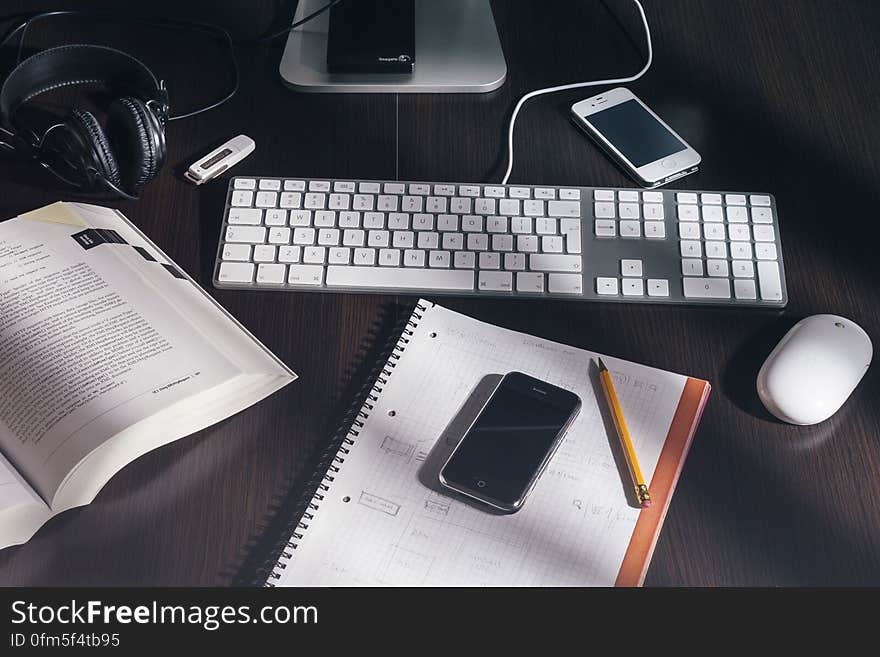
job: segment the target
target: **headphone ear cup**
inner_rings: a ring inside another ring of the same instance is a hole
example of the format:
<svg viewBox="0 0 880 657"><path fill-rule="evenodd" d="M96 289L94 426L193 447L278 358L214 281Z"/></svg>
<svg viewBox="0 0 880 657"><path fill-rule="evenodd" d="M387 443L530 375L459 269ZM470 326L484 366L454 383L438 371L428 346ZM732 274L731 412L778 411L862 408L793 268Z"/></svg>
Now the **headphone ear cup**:
<svg viewBox="0 0 880 657"><path fill-rule="evenodd" d="M80 153L70 153L79 161L74 164L81 162L87 178L91 179L89 168L114 185L120 186L121 180L118 164L112 148L103 130L95 117L88 111L73 109L66 118L65 123L68 127L79 139L84 147L84 151Z"/></svg>
<svg viewBox="0 0 880 657"><path fill-rule="evenodd" d="M112 102L108 110L107 132L122 169L126 184L131 189L139 188L153 179L161 169L165 158L165 147L164 132L158 119L142 100L132 97L122 97Z"/></svg>

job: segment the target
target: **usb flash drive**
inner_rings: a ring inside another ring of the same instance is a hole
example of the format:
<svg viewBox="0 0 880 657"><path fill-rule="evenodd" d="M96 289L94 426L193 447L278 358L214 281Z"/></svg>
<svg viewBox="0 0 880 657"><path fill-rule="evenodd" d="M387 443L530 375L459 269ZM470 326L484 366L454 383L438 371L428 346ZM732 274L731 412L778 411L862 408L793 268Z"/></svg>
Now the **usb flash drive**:
<svg viewBox="0 0 880 657"><path fill-rule="evenodd" d="M200 185L216 177L242 160L256 149L254 140L244 135L239 135L225 143L189 167L184 176L196 185Z"/></svg>

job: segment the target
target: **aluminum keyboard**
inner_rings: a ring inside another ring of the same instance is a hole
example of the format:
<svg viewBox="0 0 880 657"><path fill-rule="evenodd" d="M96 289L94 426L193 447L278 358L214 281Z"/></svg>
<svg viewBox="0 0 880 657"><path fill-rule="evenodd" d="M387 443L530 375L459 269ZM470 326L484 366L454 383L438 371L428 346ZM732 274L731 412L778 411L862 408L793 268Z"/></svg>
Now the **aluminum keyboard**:
<svg viewBox="0 0 880 657"><path fill-rule="evenodd" d="M369 293L400 293L572 299L603 301L784 307L787 297L775 200L770 194L570 187L236 177L230 180L213 283L220 288Z"/></svg>

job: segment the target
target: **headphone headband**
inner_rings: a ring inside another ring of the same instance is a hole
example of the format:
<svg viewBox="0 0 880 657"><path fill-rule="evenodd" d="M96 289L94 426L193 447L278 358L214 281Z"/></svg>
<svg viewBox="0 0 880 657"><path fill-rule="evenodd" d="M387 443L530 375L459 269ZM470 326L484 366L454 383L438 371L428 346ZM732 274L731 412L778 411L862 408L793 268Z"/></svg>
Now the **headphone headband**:
<svg viewBox="0 0 880 657"><path fill-rule="evenodd" d="M22 105L38 95L66 86L90 83L102 83L138 97L146 102L152 101L159 104L157 113L163 120L167 118L168 106L167 94L164 87L146 65L131 55L109 47L81 44L56 47L42 51L21 62L9 75L0 89L0 120L6 125L12 127L14 114Z"/></svg>

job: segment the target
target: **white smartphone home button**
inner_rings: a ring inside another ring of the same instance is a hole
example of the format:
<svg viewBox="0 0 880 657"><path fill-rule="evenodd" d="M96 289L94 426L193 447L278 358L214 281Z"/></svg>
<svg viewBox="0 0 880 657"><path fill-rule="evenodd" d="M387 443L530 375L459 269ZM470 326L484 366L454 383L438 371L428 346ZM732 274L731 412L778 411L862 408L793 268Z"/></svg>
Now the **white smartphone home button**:
<svg viewBox="0 0 880 657"><path fill-rule="evenodd" d="M661 166L665 169L671 170L677 168L677 160L674 158L666 158L661 161Z"/></svg>

